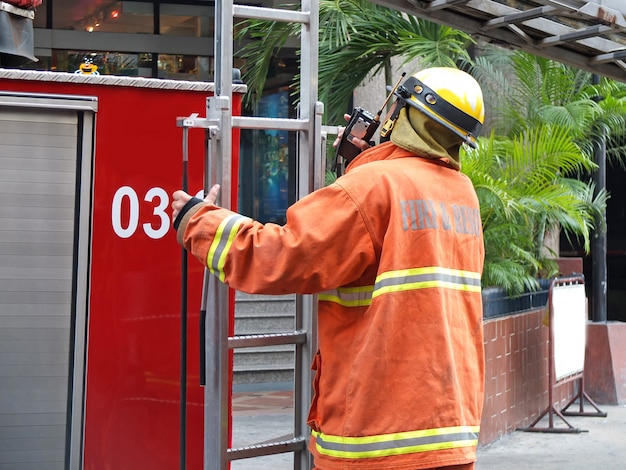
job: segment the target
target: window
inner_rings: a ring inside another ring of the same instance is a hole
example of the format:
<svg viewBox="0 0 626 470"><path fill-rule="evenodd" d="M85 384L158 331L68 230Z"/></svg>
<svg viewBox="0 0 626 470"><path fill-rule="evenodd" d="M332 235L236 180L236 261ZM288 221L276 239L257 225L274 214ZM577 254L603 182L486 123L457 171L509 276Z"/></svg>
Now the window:
<svg viewBox="0 0 626 470"><path fill-rule="evenodd" d="M210 81L213 77L213 63L212 58L204 57L181 55L163 54L158 54L158 78L185 80L193 80Z"/></svg>
<svg viewBox="0 0 626 470"><path fill-rule="evenodd" d="M286 222L286 209L295 201L295 153L296 133L282 130L256 130L242 129L241 134L241 141L239 210L244 214L264 223L271 222L281 224ZM289 87L283 87L267 92L260 100L254 114L259 116L272 117L293 118L295 109Z"/></svg>
<svg viewBox="0 0 626 470"><path fill-rule="evenodd" d="M206 6L185 5L175 4L160 4L160 34L165 35L200 37L213 37L214 29L214 8Z"/></svg>
<svg viewBox="0 0 626 470"><path fill-rule="evenodd" d="M80 51L70 51L56 50L52 52L52 63L51 70L63 72L68 72L103 75L117 75L150 77L152 74L152 54L144 53L131 54L127 53Z"/></svg>
<svg viewBox="0 0 626 470"><path fill-rule="evenodd" d="M46 28L46 22L48 6L48 2L44 1L41 5L37 7L35 12L35 16L33 20L33 28Z"/></svg>
<svg viewBox="0 0 626 470"><path fill-rule="evenodd" d="M80 2L76 0L53 0L53 29L72 30L84 30L90 32L140 33L149 34L154 33L154 26L153 3L149 2L117 1L108 0L96 2Z"/></svg>

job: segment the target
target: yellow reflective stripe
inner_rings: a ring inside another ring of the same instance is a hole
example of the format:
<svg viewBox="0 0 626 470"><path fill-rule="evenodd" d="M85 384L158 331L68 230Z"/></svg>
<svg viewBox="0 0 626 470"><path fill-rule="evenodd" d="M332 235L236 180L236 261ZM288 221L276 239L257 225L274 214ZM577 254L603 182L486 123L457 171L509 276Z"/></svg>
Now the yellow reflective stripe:
<svg viewBox="0 0 626 470"><path fill-rule="evenodd" d="M386 293L432 288L442 288L470 292L481 292L481 273L438 267L425 267L385 272L379 275L374 286L344 287L320 293L317 298L321 301L333 302L345 307L369 306L373 298Z"/></svg>
<svg viewBox="0 0 626 470"><path fill-rule="evenodd" d="M316 439L316 449L320 454L342 458L353 459L393 456L456 448L477 446L480 426L457 426L452 427L360 437L335 436L313 431L313 435Z"/></svg>
<svg viewBox="0 0 626 470"><path fill-rule="evenodd" d="M245 221L250 219L239 214L232 214L223 219L216 232L207 255L207 266L211 273L215 274L223 283L225 279L225 274L223 270L227 254L238 231L239 226Z"/></svg>
<svg viewBox="0 0 626 470"><path fill-rule="evenodd" d="M425 267L423 268L418 268L385 272L381 274L377 277L374 291L372 294L373 298L385 293L395 292L428 288L444 288L472 292L481 292L481 273L438 267Z"/></svg>
<svg viewBox="0 0 626 470"><path fill-rule="evenodd" d="M345 307L353 307L368 306L371 304L372 294L374 288L373 284L368 286L343 287L318 294L318 300L337 303Z"/></svg>

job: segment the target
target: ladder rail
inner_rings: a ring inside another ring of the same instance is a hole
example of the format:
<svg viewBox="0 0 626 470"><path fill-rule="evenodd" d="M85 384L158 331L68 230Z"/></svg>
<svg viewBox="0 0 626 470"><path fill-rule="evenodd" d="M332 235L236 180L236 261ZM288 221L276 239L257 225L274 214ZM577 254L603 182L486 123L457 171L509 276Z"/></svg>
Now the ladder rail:
<svg viewBox="0 0 626 470"><path fill-rule="evenodd" d="M205 367L206 373L204 417L205 423L203 469L227 470L230 423L229 405L230 399L230 367L228 341L230 317L229 302L229 288L204 271L209 280L205 285L208 293L202 295L207 301L203 309L206 313L205 324ZM233 0L222 0L215 3L215 29L214 40L215 62L215 93L207 101L206 111L208 120L217 123L219 130L213 135L209 135L211 144L207 147L207 151L215 151L214 155L206 155L205 167L213 168L214 162L218 162L213 175L215 180L205 180L205 194L216 181L221 184L221 196L220 205L227 209L232 209L233 192L232 177L232 103L233 33ZM210 436L209 429L217 430L217 436Z"/></svg>
<svg viewBox="0 0 626 470"><path fill-rule="evenodd" d="M316 144L316 140L321 134L321 125L323 110L323 105L317 101L318 93L318 50L319 28L319 0L301 0L301 9L310 12L309 23L303 24L301 30L300 61L300 89L299 118L309 121L308 131L299 133L298 146L298 170L296 194L299 200L323 185L324 181L320 167L326 165L321 160L321 147ZM308 327L308 346L296 345L296 362L294 382L296 391L294 395L294 433L303 436L308 434L307 422L308 414L308 407L311 402L313 373L309 368L317 349L317 295L297 295L296 300L296 328ZM294 457L294 470L309 470L312 466L312 459L309 453L305 451L297 453Z"/></svg>
<svg viewBox="0 0 626 470"><path fill-rule="evenodd" d="M233 197L232 129L277 129L298 132L297 144L296 196L298 200L323 185L325 165L321 158L323 154L318 137L322 135L321 120L323 105L317 101L317 48L319 29L318 20L319 0L303 0L300 11L234 5L232 0L216 1L215 18L215 94L207 100L207 119L200 119L193 115L178 122L181 126L204 128L207 133L205 172L205 192L218 181L221 185L221 206L236 211L236 201ZM307 414L311 396L312 373L309 368L317 343L316 331L317 297L312 295L296 295L295 327L293 332L259 335L230 336L229 288L211 275L206 274L202 300L205 331L205 428L203 469L208 470L226 470L231 460L290 452L294 452L294 470L308 470L312 464L307 449L308 435ZM297 119L285 119L232 116L233 24L234 17L301 23L301 94ZM292 439L252 445L241 448L229 448L230 370L229 352L236 348L268 346L278 344L295 344L294 389L294 431Z"/></svg>

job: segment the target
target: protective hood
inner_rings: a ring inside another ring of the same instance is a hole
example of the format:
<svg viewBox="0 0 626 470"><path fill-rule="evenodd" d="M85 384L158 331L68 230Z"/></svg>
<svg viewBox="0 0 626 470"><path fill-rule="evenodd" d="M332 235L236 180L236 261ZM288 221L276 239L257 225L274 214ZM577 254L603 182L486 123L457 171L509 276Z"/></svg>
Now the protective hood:
<svg viewBox="0 0 626 470"><path fill-rule="evenodd" d="M405 107L400 112L391 134L391 141L397 146L415 153L419 156L427 158L443 160L456 170L460 170L460 162L459 151L461 143L459 137L422 113L415 109Z"/></svg>

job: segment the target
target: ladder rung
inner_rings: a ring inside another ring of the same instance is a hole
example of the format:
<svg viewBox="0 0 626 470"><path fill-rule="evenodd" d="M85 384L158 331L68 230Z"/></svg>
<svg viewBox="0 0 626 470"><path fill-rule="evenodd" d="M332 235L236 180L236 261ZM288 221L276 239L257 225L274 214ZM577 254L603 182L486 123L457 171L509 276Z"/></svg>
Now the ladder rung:
<svg viewBox="0 0 626 470"><path fill-rule="evenodd" d="M333 135L338 135L341 130L346 126L336 126L322 125L321 128L322 132Z"/></svg>
<svg viewBox="0 0 626 470"><path fill-rule="evenodd" d="M310 14L306 12L271 8L240 5L233 5L233 16L237 17L277 21L284 22L293 22L297 23L308 24L310 20Z"/></svg>
<svg viewBox="0 0 626 470"><path fill-rule="evenodd" d="M306 331L302 330L297 330L293 332L244 335L238 335L228 338L228 345L230 349L251 347L268 346L292 344L304 344L306 341Z"/></svg>
<svg viewBox="0 0 626 470"><path fill-rule="evenodd" d="M302 437L298 437L289 440L279 441L242 447L228 449L228 458L230 461L240 459L272 455L281 453L303 451L306 446L306 440Z"/></svg>
<svg viewBox="0 0 626 470"><path fill-rule="evenodd" d="M295 131L304 131L308 129L309 121L301 119L273 118L254 117L242 116L232 116L232 126L236 128L245 129L256 129L263 130L267 129Z"/></svg>

